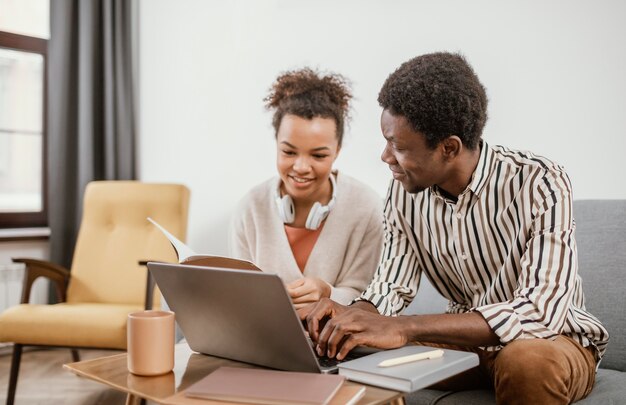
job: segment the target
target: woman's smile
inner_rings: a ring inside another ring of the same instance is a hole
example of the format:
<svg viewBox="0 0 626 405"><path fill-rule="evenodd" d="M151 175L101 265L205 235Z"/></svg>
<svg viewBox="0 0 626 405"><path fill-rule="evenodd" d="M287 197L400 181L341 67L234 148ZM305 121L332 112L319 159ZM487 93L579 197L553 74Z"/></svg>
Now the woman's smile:
<svg viewBox="0 0 626 405"><path fill-rule="evenodd" d="M288 175L289 179L291 179L295 187L302 188L307 187L315 181L315 178L311 178L301 177L293 175Z"/></svg>

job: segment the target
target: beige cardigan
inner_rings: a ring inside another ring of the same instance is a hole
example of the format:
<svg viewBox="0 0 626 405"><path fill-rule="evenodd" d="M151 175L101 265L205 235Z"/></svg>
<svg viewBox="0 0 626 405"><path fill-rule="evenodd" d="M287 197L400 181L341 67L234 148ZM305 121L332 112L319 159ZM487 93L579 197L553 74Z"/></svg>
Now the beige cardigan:
<svg viewBox="0 0 626 405"><path fill-rule="evenodd" d="M379 261L382 248L383 231L382 226L383 219L382 198L368 186L355 179L341 173L337 177L337 193L336 202L330 213L307 262L303 274L298 267L286 235L283 223L279 217L274 195L278 180L277 176L253 188L241 201L231 223L229 248L231 256L251 261L264 271L277 274L287 283L304 276L321 278L332 286L331 299L343 304L348 304L362 292L370 281Z"/></svg>

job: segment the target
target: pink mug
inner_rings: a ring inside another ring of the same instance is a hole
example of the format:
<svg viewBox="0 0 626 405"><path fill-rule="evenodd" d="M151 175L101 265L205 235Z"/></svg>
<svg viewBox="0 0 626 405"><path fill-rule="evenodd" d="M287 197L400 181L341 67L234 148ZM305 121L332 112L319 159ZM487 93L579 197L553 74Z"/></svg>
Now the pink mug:
<svg viewBox="0 0 626 405"><path fill-rule="evenodd" d="M127 350L128 368L130 372L137 375L150 376L165 374L171 371L174 366L175 320L175 314L169 311L147 310L129 313L127 323Z"/></svg>

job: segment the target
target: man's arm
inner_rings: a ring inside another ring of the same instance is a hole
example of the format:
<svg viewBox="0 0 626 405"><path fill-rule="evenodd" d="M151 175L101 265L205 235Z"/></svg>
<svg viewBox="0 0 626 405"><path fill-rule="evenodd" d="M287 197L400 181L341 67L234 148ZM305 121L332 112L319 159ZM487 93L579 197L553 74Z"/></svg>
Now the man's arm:
<svg viewBox="0 0 626 405"><path fill-rule="evenodd" d="M323 300L299 314L305 319L312 339L317 342L316 351L321 355L342 359L355 347L359 345L388 349L400 347L412 341L452 344L462 346L488 346L500 344L500 340L480 313L421 315L391 317L378 314L375 307L370 302L360 301L348 307L340 305L330 300Z"/></svg>

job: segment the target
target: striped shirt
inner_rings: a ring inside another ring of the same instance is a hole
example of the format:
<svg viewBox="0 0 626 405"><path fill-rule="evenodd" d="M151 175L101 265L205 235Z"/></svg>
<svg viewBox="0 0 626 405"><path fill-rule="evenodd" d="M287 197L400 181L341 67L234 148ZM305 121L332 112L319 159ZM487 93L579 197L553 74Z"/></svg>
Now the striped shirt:
<svg viewBox="0 0 626 405"><path fill-rule="evenodd" d="M608 333L599 320L585 310L584 297L578 272L577 251L574 235L575 223L572 214L572 194L570 180L562 167L547 159L528 152L513 151L500 146L490 147L483 141L478 163L469 185L455 202L447 198L434 186L414 195L406 192L398 181L392 179L385 202L385 240L382 258L373 280L359 299L372 302L383 315L397 315L412 301L417 292L423 271L437 291L449 300L447 313L480 312L503 345L517 339L540 338L552 339L561 334L571 337L586 347L591 345L596 349L598 361L606 349ZM485 348L496 351L503 346Z"/></svg>

